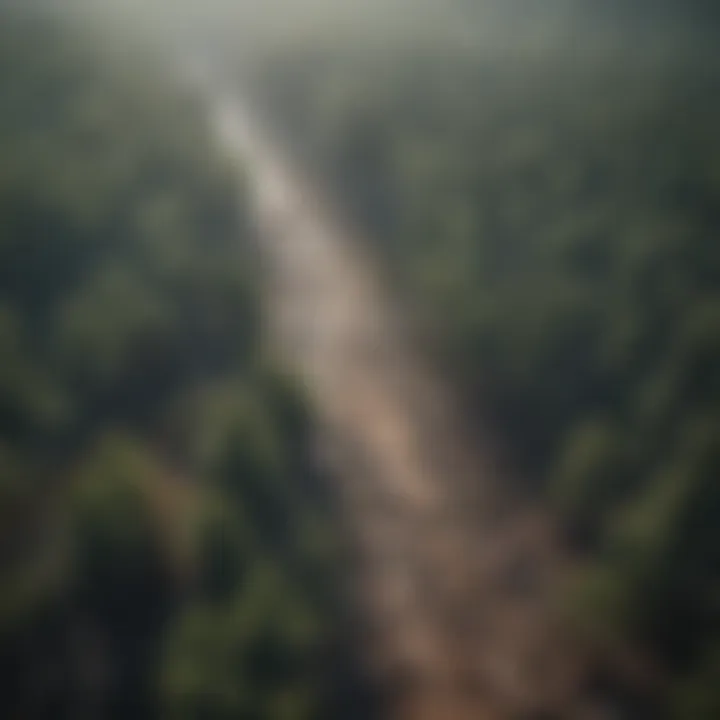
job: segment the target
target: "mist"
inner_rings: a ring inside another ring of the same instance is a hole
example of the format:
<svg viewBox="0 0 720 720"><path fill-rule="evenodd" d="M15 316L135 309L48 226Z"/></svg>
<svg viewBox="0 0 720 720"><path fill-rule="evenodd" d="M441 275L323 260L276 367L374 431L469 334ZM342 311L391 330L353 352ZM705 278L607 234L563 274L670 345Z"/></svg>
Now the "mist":
<svg viewBox="0 0 720 720"><path fill-rule="evenodd" d="M514 720L518 718L712 720L720 716L720 561L720 244L720 62L717 2L618 0L0 0L0 682L0 716L12 719L275 720Z"/></svg>

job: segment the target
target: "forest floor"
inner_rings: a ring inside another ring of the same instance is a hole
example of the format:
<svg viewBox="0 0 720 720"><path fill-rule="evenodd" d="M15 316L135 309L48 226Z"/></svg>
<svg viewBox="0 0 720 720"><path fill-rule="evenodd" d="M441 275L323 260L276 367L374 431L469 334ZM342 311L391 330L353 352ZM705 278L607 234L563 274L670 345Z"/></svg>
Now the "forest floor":
<svg viewBox="0 0 720 720"><path fill-rule="evenodd" d="M341 507L354 544L353 586L367 625L363 648L371 671L390 693L390 717L394 720L497 720L511 718L604 718L588 699L589 660L564 620L556 600L570 564L545 514L511 494L491 451L466 438L451 392L406 339L401 314L381 282L359 234L333 212L319 190L296 167L236 98L218 94L213 100L213 120L226 152L244 165L261 242L261 255L267 273L265 297L271 341L282 358L303 379L316 406L322 452L340 486Z"/></svg>

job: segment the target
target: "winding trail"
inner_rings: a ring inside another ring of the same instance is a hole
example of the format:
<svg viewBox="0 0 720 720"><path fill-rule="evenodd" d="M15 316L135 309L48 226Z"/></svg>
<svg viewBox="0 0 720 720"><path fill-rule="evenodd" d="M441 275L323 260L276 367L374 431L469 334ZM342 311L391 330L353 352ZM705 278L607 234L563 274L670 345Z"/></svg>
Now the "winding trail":
<svg viewBox="0 0 720 720"><path fill-rule="evenodd" d="M368 624L365 647L368 666L392 693L390 716L395 720L495 720L510 718L569 718L600 717L586 712L580 690L587 667L580 651L559 620L553 599L566 565L544 516L516 501L504 490L488 449L475 446L465 437L448 392L404 341L401 322L356 234L334 217L327 204L235 97L216 92L212 100L213 123L227 153L244 164L261 239L261 254L267 268L266 303L272 343L304 379L317 406L323 452L339 483L346 521L351 529L357 555L356 593Z"/></svg>

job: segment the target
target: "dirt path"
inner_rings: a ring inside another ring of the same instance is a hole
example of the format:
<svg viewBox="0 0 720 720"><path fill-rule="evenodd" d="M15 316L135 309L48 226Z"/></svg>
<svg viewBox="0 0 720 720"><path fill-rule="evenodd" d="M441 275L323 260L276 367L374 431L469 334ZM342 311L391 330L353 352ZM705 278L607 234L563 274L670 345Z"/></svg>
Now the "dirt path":
<svg viewBox="0 0 720 720"><path fill-rule="evenodd" d="M370 626L366 649L371 668L394 690L393 718L413 720L585 717L576 700L584 663L555 618L554 599L562 564L550 531L540 516L506 499L487 455L463 440L458 421L442 387L404 343L394 308L382 291L360 244L333 218L318 196L235 99L215 97L214 120L226 151L244 162L262 240L262 254L268 269L267 307L274 343L305 380L316 402L324 446L339 482L358 551L357 589Z"/></svg>

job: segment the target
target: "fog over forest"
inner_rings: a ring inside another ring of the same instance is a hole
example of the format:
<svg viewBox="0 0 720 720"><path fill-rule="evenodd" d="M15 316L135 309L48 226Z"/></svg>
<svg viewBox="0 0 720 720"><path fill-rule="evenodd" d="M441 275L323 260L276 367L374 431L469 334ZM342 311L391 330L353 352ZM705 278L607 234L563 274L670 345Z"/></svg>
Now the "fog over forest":
<svg viewBox="0 0 720 720"><path fill-rule="evenodd" d="M599 720L717 720L720 706L720 4L706 0L0 0L0 717L12 720Z"/></svg>

